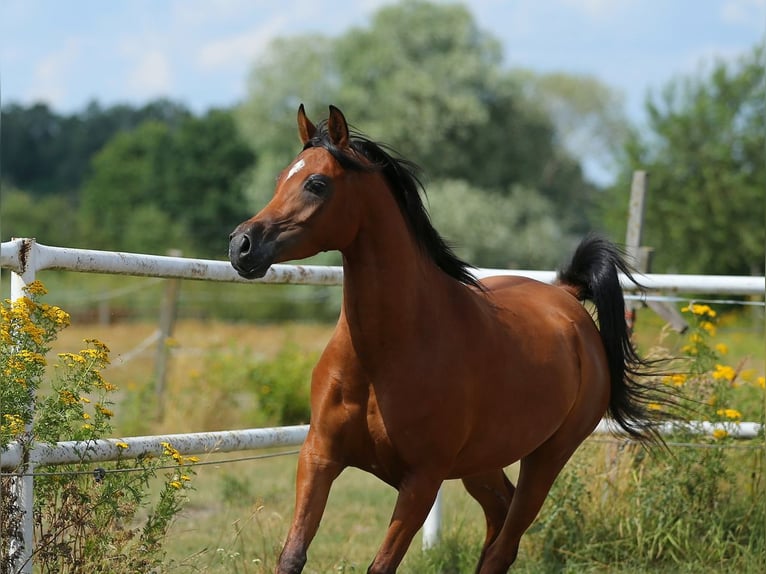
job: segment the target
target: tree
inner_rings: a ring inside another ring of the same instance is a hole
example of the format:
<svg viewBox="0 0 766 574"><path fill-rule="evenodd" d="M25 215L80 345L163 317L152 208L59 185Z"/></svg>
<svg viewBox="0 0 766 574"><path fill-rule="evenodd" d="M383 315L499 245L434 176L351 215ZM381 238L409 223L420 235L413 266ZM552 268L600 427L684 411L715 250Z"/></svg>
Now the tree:
<svg viewBox="0 0 766 574"><path fill-rule="evenodd" d="M3 240L12 238L10 237L27 238L36 237L42 242L53 245L71 245L76 222L72 205L63 195L53 195L40 198L17 189L7 187L3 189L0 205L0 218L2 222Z"/></svg>
<svg viewBox="0 0 766 574"><path fill-rule="evenodd" d="M564 233L562 227L553 215L554 211L549 201L535 190L517 185L511 187L507 195L489 194L462 181L457 180L435 181L428 194L432 220L460 257L478 267L502 268L551 269L562 263L562 255L568 252L574 238Z"/></svg>
<svg viewBox="0 0 766 574"><path fill-rule="evenodd" d="M179 122L190 117L190 112L183 106L168 100L160 99L138 108L125 105L119 105L103 108L96 102L91 102L81 112L69 115L58 114L43 104L35 104L29 107L12 104L3 107L2 111L0 161L3 167L2 176L4 181L37 196L65 193L71 201L75 201L78 189L88 175L91 159L115 134L133 129L143 122L152 119L167 125L177 126Z"/></svg>
<svg viewBox="0 0 766 574"><path fill-rule="evenodd" d="M655 249L654 270L660 272L740 274L763 273L766 238L764 192L766 188L766 165L764 161L764 134L766 130L766 88L764 82L764 45L759 45L735 62L719 61L708 71L696 77L679 78L669 83L658 97L647 100L649 123L647 133L633 133L625 147L621 180L605 197L605 212L611 219L613 231L619 236L623 235L630 175L634 169L646 169L649 174L644 233L645 243Z"/></svg>
<svg viewBox="0 0 766 574"><path fill-rule="evenodd" d="M519 79L503 68L499 41L480 29L465 6L415 0L384 7L373 16L369 27L352 29L335 39L311 36L278 39L255 65L248 84L248 97L238 116L249 143L257 150L259 161L249 193L254 209L263 205L273 190L274 178L299 150L294 122L298 103L303 102L314 119L323 117L330 102L342 108L350 122L420 165L429 180L463 181L469 187L513 201L509 191L515 184L534 191L546 199L553 219L562 229L562 235L587 229L595 188L584 177L579 162L557 141L556 130L546 110L530 99Z"/></svg>
<svg viewBox="0 0 766 574"><path fill-rule="evenodd" d="M212 110L202 118L188 117L176 127L150 120L131 132L118 133L94 158L92 173L81 191L80 220L88 243L106 249L163 252L170 248L182 248L186 255L223 256L226 252L228 234L246 211L242 190L244 177L254 161L253 154L240 138L229 112Z"/></svg>
<svg viewBox="0 0 766 574"><path fill-rule="evenodd" d="M618 166L619 151L624 146L630 130L630 125L624 110L624 99L622 94L592 76L563 73L539 73L529 70L521 70L513 72L529 100L538 103L552 121L558 142L574 157L584 163L588 162L606 172L613 172Z"/></svg>

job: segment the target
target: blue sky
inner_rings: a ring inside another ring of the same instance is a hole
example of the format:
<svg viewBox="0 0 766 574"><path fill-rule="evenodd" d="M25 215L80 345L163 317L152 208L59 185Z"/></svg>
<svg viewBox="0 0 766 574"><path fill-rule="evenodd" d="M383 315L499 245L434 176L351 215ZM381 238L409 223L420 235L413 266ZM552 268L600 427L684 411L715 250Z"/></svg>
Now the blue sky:
<svg viewBox="0 0 766 574"><path fill-rule="evenodd" d="M77 111L93 98L104 104L123 102L138 104L163 95L181 101L198 111L232 104L244 98L248 70L272 37L312 31L336 36L352 26L366 26L372 13L387 2L380 0L114 0L3 0L0 4L0 64L2 101L26 103L43 100L61 112ZM465 0L481 27L503 42L506 64L541 71L561 71L594 75L624 93L627 113L639 122L647 90L657 90L676 74L692 74L714 58L733 58L763 39L766 26L766 0Z"/></svg>

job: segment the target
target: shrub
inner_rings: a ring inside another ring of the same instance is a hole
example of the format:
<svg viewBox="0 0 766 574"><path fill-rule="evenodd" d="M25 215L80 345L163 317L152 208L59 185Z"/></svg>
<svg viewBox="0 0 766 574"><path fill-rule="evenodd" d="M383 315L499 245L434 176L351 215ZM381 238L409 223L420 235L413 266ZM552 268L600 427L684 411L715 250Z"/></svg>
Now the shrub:
<svg viewBox="0 0 766 574"><path fill-rule="evenodd" d="M80 463L60 466L42 465L34 467L34 521L35 543L33 558L40 572L146 572L162 563L164 554L162 545L170 523L185 501L193 473L189 466L197 458L182 456L171 444L165 444L161 457L125 458L95 469L87 463L88 445L83 450ZM69 317L62 309L39 302L45 291L38 281L26 288L26 296L14 302L4 301L1 309L2 317L0 361L0 448L5 449L15 440L28 450L35 441L52 443L63 439L87 442L110 436L113 413L110 397L117 389L103 378L101 372L109 363L109 349L98 340L86 340L87 347L77 353L60 353L45 393L40 392L47 366L46 355L59 332L69 324ZM17 477L12 473L3 473L1 486L3 517L18 516ZM18 522L3 519L1 538L5 543L11 536L19 541ZM4 545L0 557L0 571L12 571L17 559ZM162 469L160 495L150 504L150 488ZM116 446L127 451L129 444L120 441Z"/></svg>
<svg viewBox="0 0 766 574"><path fill-rule="evenodd" d="M691 329L680 350L682 358L677 372L664 378L678 396L678 412L690 412L697 418L716 424L706 435L680 430L668 437L670 452L649 454L635 444L613 442L605 448L596 437L587 441L555 483L541 516L526 542L532 556L539 557L546 571L602 571L607 564L610 570L637 572L660 571L722 571L759 572L766 554L766 463L763 456L764 436L747 443L737 440L733 432L740 420L764 420L764 378L739 366L726 365L727 346L717 342L717 312L708 305L692 304L682 310L690 316ZM665 409L669 406L657 404L652 408Z"/></svg>
<svg viewBox="0 0 766 574"><path fill-rule="evenodd" d="M304 353L296 345L287 343L274 358L255 364L251 369L248 377L250 385L257 397L260 409L268 418L271 424L284 425L308 423L310 418L310 383L312 370L317 360L317 353Z"/></svg>

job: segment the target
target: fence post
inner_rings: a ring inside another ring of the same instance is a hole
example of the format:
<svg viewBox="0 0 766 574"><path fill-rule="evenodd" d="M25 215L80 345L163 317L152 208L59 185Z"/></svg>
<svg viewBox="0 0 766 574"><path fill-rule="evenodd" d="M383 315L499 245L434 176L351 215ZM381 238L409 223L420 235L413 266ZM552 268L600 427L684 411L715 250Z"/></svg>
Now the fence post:
<svg viewBox="0 0 766 574"><path fill-rule="evenodd" d="M34 541L33 505L34 501L34 480L32 475L35 466L29 461L29 449L33 440L33 428L31 422L26 425L25 434L22 440L25 445L23 462L17 469L19 476L12 478L10 487L18 499L12 507L20 516L4 518L11 524L19 524L19 531L7 541L8 561L14 574L32 574L32 556ZM35 252L35 239L26 239L22 245L21 250L24 255L23 262L23 268L11 273L11 298L12 304L25 296L25 288L35 280L36 268ZM29 402L33 412L35 400L34 391L30 390Z"/></svg>
<svg viewBox="0 0 766 574"><path fill-rule="evenodd" d="M438 490L436 498L428 515L423 525L422 534L422 547L424 551L434 547L439 542L440 536L440 529L442 509L442 498L443 484Z"/></svg>
<svg viewBox="0 0 766 574"><path fill-rule="evenodd" d="M639 272L647 272L647 258L642 257L641 245L645 207L645 199L647 183L647 175L645 171L634 171L632 178L630 193L628 219L625 244L627 254L630 258L632 266ZM628 301L626 305L626 310L629 329L632 331L634 325L636 309L640 306L640 302Z"/></svg>
<svg viewBox="0 0 766 574"><path fill-rule="evenodd" d="M178 302L181 280L176 278L166 279L164 295L160 312L160 319L155 368L155 391L157 403L156 419L162 422L165 412L165 393L169 355L168 343L172 336L177 315ZM182 254L181 250L169 250L168 255L181 258Z"/></svg>

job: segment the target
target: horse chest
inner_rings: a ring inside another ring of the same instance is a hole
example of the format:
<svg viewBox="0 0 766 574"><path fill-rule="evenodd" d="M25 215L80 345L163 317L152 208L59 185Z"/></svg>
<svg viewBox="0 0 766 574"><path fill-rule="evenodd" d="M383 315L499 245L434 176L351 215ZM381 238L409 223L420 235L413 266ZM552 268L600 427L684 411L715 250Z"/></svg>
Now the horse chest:
<svg viewBox="0 0 766 574"><path fill-rule="evenodd" d="M363 389L356 385L345 384L338 388L338 402L334 405L325 404L323 409L313 414L317 424L329 431L327 437L334 442L346 464L362 469L373 474L394 487L398 487L402 479L416 464L418 457L417 450L412 449L416 441L415 425L406 429L399 418L391 417L381 406L374 386L370 385Z"/></svg>

